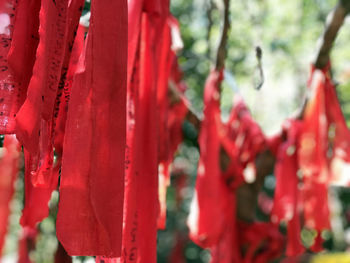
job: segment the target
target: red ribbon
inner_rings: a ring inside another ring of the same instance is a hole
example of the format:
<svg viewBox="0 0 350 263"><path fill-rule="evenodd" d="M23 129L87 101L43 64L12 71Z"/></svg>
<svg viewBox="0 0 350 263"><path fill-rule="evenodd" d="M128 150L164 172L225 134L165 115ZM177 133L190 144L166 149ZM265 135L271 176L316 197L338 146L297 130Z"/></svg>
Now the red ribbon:
<svg viewBox="0 0 350 263"><path fill-rule="evenodd" d="M300 235L300 216L298 206L298 188L299 180L297 174L299 168L298 165L298 145L300 133L302 129L302 122L297 120L288 120L283 126L283 131L281 135L285 139L280 144L277 151L277 158L274 172L276 179L276 184L274 196L274 204L271 217L272 221L275 223L282 221L286 221L288 223L287 232L288 238L286 255L293 256L301 254L305 250L302 245Z"/></svg>
<svg viewBox="0 0 350 263"><path fill-rule="evenodd" d="M206 82L204 92L204 116L199 137L200 151L200 158L198 166L195 193L191 206L190 213L188 220L189 233L190 237L194 242L202 247L207 248L212 246L218 242L221 237L222 232L225 226L225 217L221 215L227 205L228 199L225 194L228 190L225 185L221 177L219 161L220 155L220 143L219 132L220 124L219 87L222 80L222 72L212 71L209 76Z"/></svg>
<svg viewBox="0 0 350 263"><path fill-rule="evenodd" d="M73 82L71 97L69 104L63 151L59 209L57 217L57 236L69 255L99 255L111 257L121 256L124 180L124 162L126 135L126 102L127 28L127 1L108 1L92 0L90 26L85 48L78 71Z"/></svg>

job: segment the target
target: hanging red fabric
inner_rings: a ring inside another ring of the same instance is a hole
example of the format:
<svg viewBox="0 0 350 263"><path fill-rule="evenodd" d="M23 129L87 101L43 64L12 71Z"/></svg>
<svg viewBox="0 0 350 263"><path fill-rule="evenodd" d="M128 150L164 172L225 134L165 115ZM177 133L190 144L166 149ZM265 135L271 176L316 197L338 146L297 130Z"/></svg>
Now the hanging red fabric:
<svg viewBox="0 0 350 263"><path fill-rule="evenodd" d="M58 179L58 172L61 153L58 157L58 164L53 171L53 147L55 126L59 111L59 105L62 100L63 88L65 84L69 61L73 44L75 39L77 27L83 6L83 0L70 1L68 6L68 1L58 1L57 3L43 4L40 13L41 24L40 41L37 56L36 66L28 91L28 98L25 102L19 113L18 120L19 129L17 135L20 138L24 136L28 136L26 129L38 129L37 133L26 138L22 138L25 148L33 155L32 159L38 163L33 166L33 181L35 185L54 188L56 187ZM23 123L31 117L37 119L33 122L34 126L30 128ZM26 141L38 140L38 145L33 144L35 148L30 148ZM33 110L31 103L36 100L35 110L30 114L27 110ZM43 69L41 63L46 63ZM50 21L56 18L56 21ZM29 113L30 117L25 115Z"/></svg>
<svg viewBox="0 0 350 263"><path fill-rule="evenodd" d="M168 89L169 79L172 62L174 57L170 50L171 44L171 33L169 24L165 22L163 25L160 49L159 62L158 64L157 93L158 121L159 141L158 147L159 177L159 191L160 213L157 224L159 229L165 229L166 209L166 190L170 183L170 176L169 150L169 143L170 139L167 125L169 106Z"/></svg>
<svg viewBox="0 0 350 263"><path fill-rule="evenodd" d="M66 38L66 21L68 2L67 0L60 0L55 2L51 1L42 1L40 12L40 23L39 34L40 40L36 55L36 59L33 71L33 75L30 81L27 94L27 98L16 116L16 136L26 149L33 155L37 155L39 151L39 145L40 133L42 125L46 127L51 125L44 123L51 121L53 108L60 76L64 53L64 45Z"/></svg>
<svg viewBox="0 0 350 263"><path fill-rule="evenodd" d="M32 172L33 168L37 163L28 151L24 149L25 166L24 181L24 206L21 217L20 222L23 227L35 228L36 224L41 221L48 216L49 212L48 204L53 190L52 188L42 187L38 187L33 184L31 170Z"/></svg>
<svg viewBox="0 0 350 263"><path fill-rule="evenodd" d="M121 255L121 247L124 183L124 160L126 136L126 102L127 28L127 1L109 1L93 0L91 7L91 19L84 54L81 58L79 69L73 83L67 119L62 166L59 209L57 217L57 236L69 255L100 255L110 257L117 257Z"/></svg>
<svg viewBox="0 0 350 263"><path fill-rule="evenodd" d="M239 94L234 97L234 108L231 114L229 122L231 126L229 133L227 136L230 140L234 141L234 147L230 150L238 149L238 159L242 164L244 168L250 163L254 163L256 155L265 147L265 137L260 127L257 123L253 118L250 112L243 99ZM228 153L231 152L227 148Z"/></svg>
<svg viewBox="0 0 350 263"><path fill-rule="evenodd" d="M317 231L321 231L330 227L329 222L329 215L327 187L330 179L328 154L328 132L329 122L327 115L325 86L326 76L328 67L322 71L317 69L313 69L310 79L309 86L311 92L311 96L306 107L303 118L303 128L300 137L300 147L298 153L299 165L303 175L303 180L302 197L305 220L305 225L310 228L316 229Z"/></svg>
<svg viewBox="0 0 350 263"><path fill-rule="evenodd" d="M16 84L16 98L14 98L15 104L13 108L13 116L16 117L16 115L26 98L28 85L31 78L36 55L37 48L39 41L39 13L41 4L41 0L31 0L27 1L18 1L18 3L13 30L11 45L7 58L10 68L13 72L13 76ZM14 119L10 122L15 125ZM14 129L11 133L15 133Z"/></svg>
<svg viewBox="0 0 350 263"><path fill-rule="evenodd" d="M55 123L54 132L54 144L55 152L57 156L57 161L56 168L60 168L62 158L63 150L63 144L65 132L65 128L67 116L70 94L73 83L74 77L78 67L79 59L82 54L84 45L84 38L85 28L81 24L77 31L76 36L72 50L66 77L62 75L66 73L62 73L61 79L63 87L62 88L62 94L60 98L60 102L55 104L59 109L57 119Z"/></svg>
<svg viewBox="0 0 350 263"><path fill-rule="evenodd" d="M325 76L325 92L326 102L327 116L329 124L329 149L332 155L330 162L330 183L333 184L343 186L350 186L350 178L345 167L348 167L350 164L350 132L348 128L337 96L335 87L328 73Z"/></svg>
<svg viewBox="0 0 350 263"><path fill-rule="evenodd" d="M56 95L51 95L51 101L47 100L44 101L43 109L44 109L43 115L50 115L50 119L48 129L47 139L45 141L45 136L41 136L40 143L43 149L40 150L40 159L37 171L35 171L33 179L36 184L48 185L52 185L52 188L57 187L58 177L59 170L61 166L63 141L67 110L68 101L71 83L68 83L68 78L73 78L77 66L70 62L72 51L75 45L75 52L79 54L74 54L77 58L72 58L78 60L81 53L84 40L84 35L82 27L79 32L77 32L79 21L83 8L84 0L74 0L69 2L67 13L66 36L64 46L64 54L61 69L60 77L58 85L56 89ZM56 159L56 163L54 164L54 148L55 146ZM56 129L57 124L61 126L61 129ZM58 140L56 140L55 136L59 136ZM61 104L63 108L60 108Z"/></svg>
<svg viewBox="0 0 350 263"><path fill-rule="evenodd" d="M161 66L159 71L162 72L163 85L158 85L159 122L159 142L159 190L160 212L158 219L158 229L165 229L166 219L166 199L167 189L170 184L170 167L177 149L183 138L182 135L182 125L188 110L185 103L187 102L182 93L187 89L182 79L182 72L179 67L176 55L173 50L169 49L174 45L174 36L171 39L163 49L168 52L166 56L163 52L163 64L167 60L165 73ZM170 39L172 27L172 23L177 23L176 19L170 16L167 20L165 34Z"/></svg>
<svg viewBox="0 0 350 263"><path fill-rule="evenodd" d="M158 145L157 122L156 93L156 72L157 64L155 51L155 43L154 41L157 27L151 26L156 24L155 18L145 12L142 16L142 24L140 50L140 82L138 108L138 115L140 134L142 134L142 138L138 147L138 157L139 163L137 168L137 172L140 176L138 186L138 213L139 221L137 234L139 238L138 249L138 262L156 262L157 223L157 219L159 211L158 190Z"/></svg>
<svg viewBox="0 0 350 263"><path fill-rule="evenodd" d="M241 263L242 261L240 243L238 239L238 232L236 213L236 199L235 192L232 191L226 195L228 204L229 204L224 212L223 210L220 216L225 217L225 227L221 234L219 241L215 245L211 247L210 251L211 255L211 259L210 263Z"/></svg>
<svg viewBox="0 0 350 263"><path fill-rule="evenodd" d="M140 81L140 54L138 49L135 60L131 78L127 88L127 132L125 158L125 182L124 203L122 249L122 254L120 258L96 257L96 263L110 263L133 262L137 262L138 252L138 224L139 220L138 211L138 205L140 196L138 194L139 175L137 167L139 162L137 153L142 137L140 133L138 117L138 96Z"/></svg>
<svg viewBox="0 0 350 263"><path fill-rule="evenodd" d="M41 5L41 0L29 0L27 1L18 1L18 4L14 29L12 37L11 46L8 55L8 62L13 72L14 77L18 86L18 107L15 113L19 110L26 98L28 85L32 76L33 68L35 61L37 48L39 43L39 13Z"/></svg>
<svg viewBox="0 0 350 263"><path fill-rule="evenodd" d="M292 218L288 223L288 238L287 255L296 255L304 252L300 240L300 223L298 213L298 198L302 205L306 227L316 230L317 234L313 245L310 249L316 252L322 250L323 240L321 236L322 231L329 228L328 186L333 183L345 185L350 181L342 175L340 167L349 160L349 145L350 133L346 125L334 87L329 74L330 65L327 65L324 69L320 70L313 67L311 71L311 76L308 84L311 95L305 109L302 126L298 121L293 121L284 131L285 142L276 140L275 147L280 143L277 165L275 171L277 182L275 193L275 200L274 215L278 220ZM300 199L297 189L298 180L295 175L299 167L302 174L302 182L300 190ZM288 154L292 148L293 154L288 157ZM295 151L299 159L294 159ZM286 203L295 204L286 206ZM285 184L287 178L289 183Z"/></svg>
<svg viewBox="0 0 350 263"><path fill-rule="evenodd" d="M310 99L307 104L303 118L304 122L300 140L299 160L299 164L304 176L310 180L321 183L326 183L328 178L327 148L328 146L328 122L326 114L325 101L324 74L319 70L314 70L310 79L310 91L312 94Z"/></svg>
<svg viewBox="0 0 350 263"><path fill-rule="evenodd" d="M252 117L243 99L240 95L236 94L234 98L234 104L230 116L229 121L221 126L219 130L220 141L222 149L228 156L229 162L226 168L221 174L221 178L225 183L225 187L228 192L225 198L229 204L221 213L225 219L225 228L218 243L211 246L211 252L212 258L211 263L222 262L238 263L243 262L244 255L242 251L247 248L240 243L240 235L246 234L240 231L240 227L236 217L237 210L236 203L236 192L237 188L244 184L245 180L251 180L256 176L255 165L255 159L258 153L265 149L265 137L260 127ZM222 158L222 151L219 157ZM245 175L249 172L250 176Z"/></svg>
<svg viewBox="0 0 350 263"><path fill-rule="evenodd" d="M57 180L59 176L59 172L62 163L63 145L68 108L69 99L75 73L77 69L80 56L82 54L84 43L84 36L86 28L81 25L77 28L78 23L83 5L84 0L78 0L74 1L71 1L68 10L68 17L67 30L68 34L65 53L60 80L57 93L53 115L50 140L47 145L49 152L44 156L42 161L43 163L36 173L37 178L51 178L51 181L54 181L55 187L57 184ZM53 164L53 148L56 156L56 162Z"/></svg>
<svg viewBox="0 0 350 263"><path fill-rule="evenodd" d="M274 196L274 204L271 216L272 222L277 223L281 221L287 221L287 234L288 236L286 254L288 256L295 256L303 253L305 249L302 245L300 235L301 228L300 225L300 218L298 206L298 188L299 180L297 174L299 168L298 165L298 145L300 133L302 129L302 122L297 120L287 120L284 124L282 133L280 136L285 138L278 148L277 152L275 169L274 173L276 178L276 184Z"/></svg>
<svg viewBox="0 0 350 263"><path fill-rule="evenodd" d="M138 91L140 83L140 57L139 52L137 52L130 84L128 82L127 93L127 127L125 159L126 164L125 169L125 184L124 203L123 226L122 254L120 258L112 258L96 257L96 263L109 263L132 262L137 261L138 253L138 224L139 220L138 213L138 205L140 196L138 194L139 174L137 169L138 165L137 153L141 138L140 130L138 127L139 122L138 119Z"/></svg>
<svg viewBox="0 0 350 263"><path fill-rule="evenodd" d="M138 97L140 81L140 41L141 19L141 15L143 8L143 0L130 0L128 3L128 50L127 73L127 117L126 115L127 126L125 160L126 164L125 169L125 184L124 203L122 249L122 253L120 258L114 258L96 257L96 263L103 262L109 263L120 262L136 262L138 254L138 224L139 220L138 211L138 185L139 181L137 152L141 137L140 130L138 127Z"/></svg>
<svg viewBox="0 0 350 263"><path fill-rule="evenodd" d="M58 174L62 152L62 146L57 147L58 161L53 171L53 145L54 127L56 115L51 115L51 120L47 121L42 118L40 112L36 112L39 114L40 126L39 144L36 153L29 152L27 148L24 149L26 166L25 175L25 205L20 223L25 226L27 225L34 227L36 223L40 221L48 215L48 203L50 199L52 191L56 189L58 181ZM71 1L68 7L68 12L70 43L63 43L65 47L60 47L59 50L63 49L66 57L71 55L69 45L73 44L75 36L74 29L78 23L82 8L82 0ZM15 59L25 55L19 50L21 37L19 35L18 42L14 42L11 59ZM48 14L43 7L41 11L41 21ZM42 30L43 39L47 37L51 41L50 37L45 35L45 30ZM61 20L60 30L63 30L64 23ZM75 73L73 67L71 67L71 74ZM64 124L65 120L61 120L61 128ZM20 19L18 23L25 23ZM52 53L52 49L46 52ZM62 65L67 64L64 60ZM63 140L63 136L61 133L61 140ZM46 45L41 43L42 47ZM18 34L22 33L19 30ZM40 51L37 56L40 56ZM34 88L32 86L32 93Z"/></svg>
<svg viewBox="0 0 350 263"><path fill-rule="evenodd" d="M219 129L221 121L220 119L219 92L219 87L223 77L222 72L212 71L209 76L206 82L204 92L204 116L199 137L200 151L200 158L198 166L197 176L194 196L191 205L190 214L188 218L189 235L194 242L202 247L207 248L217 243L221 236L223 228L225 227L225 217L219 216L225 209L227 200L224 194L226 190L221 175L219 162L220 154L220 146Z"/></svg>
<svg viewBox="0 0 350 263"><path fill-rule="evenodd" d="M253 118L243 99L240 95L236 94L234 98L234 104L228 122L224 125L220 134L220 139L223 149L230 159L228 167L223 173L226 182L231 189L234 190L247 180L255 180L256 174L255 163L255 159L258 153L262 151L266 146L265 137L260 127Z"/></svg>
<svg viewBox="0 0 350 263"><path fill-rule="evenodd" d="M7 58L11 45L14 29L14 23L16 19L18 6L18 1L12 0L1 0L0 3L0 74L0 134L13 133L15 132L15 117L25 94L26 93L21 92L20 85L16 82L16 78L14 77L14 73Z"/></svg>
<svg viewBox="0 0 350 263"><path fill-rule="evenodd" d="M66 29L66 36L64 46L64 53L60 75L59 82L54 96L51 97L53 101L45 100L44 111L43 115L47 115L48 118L52 118L53 113L53 124L55 127L59 112L61 101L64 101L63 94L68 92L63 89L67 85L68 79L68 71L74 70L74 65L70 64L71 59L71 55L75 44L76 45L75 50L77 58L72 58L78 60L78 56L80 56L79 51L84 39L84 35L82 26L80 26L80 30L79 35L78 32L78 28L79 22L84 5L85 0L70 0L68 4L67 16ZM71 68L73 65L73 69L69 69L69 65ZM76 38L78 34L78 39Z"/></svg>
<svg viewBox="0 0 350 263"><path fill-rule="evenodd" d="M20 148L19 144L14 135L6 135L4 140L1 157L0 158L0 216L0 255L3 248L8 227L8 222L10 214L10 203L12 199L15 189L15 181L17 177L19 170L20 152Z"/></svg>
<svg viewBox="0 0 350 263"><path fill-rule="evenodd" d="M164 11L168 13L169 5L168 0L163 1L157 0L129 0L128 3L128 58L127 75L128 73L127 82L129 86L134 70L134 66L138 58L138 54L140 47L139 40L140 42L141 28L141 18L143 12L147 12L157 16L159 14L163 11L161 5L161 3L166 7Z"/></svg>
<svg viewBox="0 0 350 263"><path fill-rule="evenodd" d="M166 61L172 62L168 64L168 71L167 73L168 77L164 86L158 86L158 93L161 92L159 88L163 88L163 98L158 97L158 101L160 102L159 113L160 117L159 126L160 127L159 134L159 146L160 144L159 153L159 189L160 211L158 219L158 229L165 229L166 217L166 198L167 188L170 184L170 166L173 160L176 151L183 138L182 135L182 125L188 110L182 97L178 98L178 95L185 91L177 88L182 85L182 80L173 80L170 71L173 65L173 61L177 59L175 54L169 50L170 54ZM176 85L172 88L176 91L169 91L169 85ZM170 80L177 81L173 83L169 83Z"/></svg>
<svg viewBox="0 0 350 263"><path fill-rule="evenodd" d="M96 257L96 262L156 262L156 242L158 206L158 148L157 133L153 132L157 130L156 91L156 65L157 57L155 51L157 51L155 37L159 24L158 16L161 11L159 0L129 0L128 5L128 67L127 122L126 175L125 184L124 219L122 254L121 258ZM164 6L168 1L163 1Z"/></svg>

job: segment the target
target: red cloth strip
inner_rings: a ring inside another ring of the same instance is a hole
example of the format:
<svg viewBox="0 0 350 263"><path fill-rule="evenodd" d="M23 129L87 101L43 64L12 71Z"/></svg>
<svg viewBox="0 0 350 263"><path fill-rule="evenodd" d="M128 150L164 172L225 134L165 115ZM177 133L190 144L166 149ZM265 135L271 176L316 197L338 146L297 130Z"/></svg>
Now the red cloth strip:
<svg viewBox="0 0 350 263"><path fill-rule="evenodd" d="M317 230L321 231L330 227L329 221L328 192L327 188L331 178L330 176L328 150L329 150L329 125L331 120L327 117L327 113L330 109L326 107L328 98L326 95L327 68L323 70L313 69L309 83L309 87L311 95L305 110L303 121L303 127L300 138L300 147L298 153L299 157L299 165L303 175L302 199L306 226Z"/></svg>
<svg viewBox="0 0 350 263"><path fill-rule="evenodd" d="M128 5L128 68L127 123L126 173L125 186L123 245L121 258L98 257L95 262L156 262L156 223L158 212L158 175L157 171L158 157L158 146L157 135L153 132L157 130L156 85L155 79L157 67L156 44L155 38L159 24L158 15L160 11L158 0L129 0ZM151 18L154 23L150 23Z"/></svg>
<svg viewBox="0 0 350 263"><path fill-rule="evenodd" d="M169 143L170 139L167 124L169 107L168 90L168 84L172 62L174 58L173 54L170 52L171 40L170 26L165 22L162 29L162 35L161 39L159 61L158 65L157 92L158 119L159 141L158 145L159 149L158 157L159 163L159 191L160 213L158 219L158 229L165 229L166 213L166 190L170 183L170 173L169 168L171 160L169 154Z"/></svg>
<svg viewBox="0 0 350 263"><path fill-rule="evenodd" d="M65 79L62 74L61 79L63 85L63 89L62 94L60 98L58 116L55 125L55 130L54 143L55 151L58 156L62 156L63 150L63 143L65 131L65 127L67 116L69 99L70 97L71 88L73 84L74 77L78 67L79 59L82 54L84 46L84 36L85 28L80 25L77 31L76 36L72 50L69 63L68 70Z"/></svg>
<svg viewBox="0 0 350 263"><path fill-rule="evenodd" d="M135 60L132 77L127 89L127 145L125 155L126 162L125 171L125 183L124 206L124 213L123 217L124 225L123 230L122 253L121 258L115 259L101 258L107 262L113 263L114 262L134 262L137 260L138 252L138 224L139 220L138 211L138 205L140 196L138 194L138 184L140 183L138 165L138 157L139 145L141 144L142 136L140 133L138 115L136 114L138 111L138 96L140 81L140 57L138 52ZM102 262L100 258L96 258L96 262Z"/></svg>
<svg viewBox="0 0 350 263"><path fill-rule="evenodd" d="M0 3L0 70L0 134L14 133L15 129L15 117L25 94L21 93L20 85L16 81L13 74L14 73L7 58L11 45L17 12L18 6L18 1L14 0L1 0ZM35 14L33 14L34 18Z"/></svg>
<svg viewBox="0 0 350 263"><path fill-rule="evenodd" d="M40 12L40 25L39 32L40 42L37 51L35 64L33 70L33 74L28 88L27 97L16 117L16 136L26 149L32 154L38 154L39 150L40 129L42 124L41 120L42 116L48 122L52 121L53 104L56 97L57 89L60 77L61 69L65 50L64 45L66 38L66 21L68 2L67 0L58 0L56 1L42 1Z"/></svg>
<svg viewBox="0 0 350 263"><path fill-rule="evenodd" d="M284 125L283 134L287 139L279 145L277 153L277 158L274 172L276 179L276 185L274 197L274 204L271 218L274 223L278 223L283 220L287 221L288 225L287 229L288 233L287 248L286 254L289 256L293 256L301 254L305 250L302 245L300 235L300 215L298 209L298 188L299 180L297 174L299 168L298 165L298 142L301 130L302 130L302 122L297 120L288 120Z"/></svg>
<svg viewBox="0 0 350 263"><path fill-rule="evenodd" d="M62 164L59 209L57 219L57 236L69 255L98 255L110 257L119 257L121 252L124 182L124 163L126 128L126 80L127 50L127 0L120 1L92 0L90 26L85 49L85 54L81 59L81 66L74 80L68 112Z"/></svg>
<svg viewBox="0 0 350 263"><path fill-rule="evenodd" d="M225 226L225 218L221 216L222 211L225 211L226 197L222 192L226 191L221 175L219 161L220 142L219 133L220 118L219 93L219 87L222 80L222 72L212 71L209 76L206 82L204 92L204 116L199 137L200 151L200 158L198 168L195 191L195 195L192 201L189 218L187 223L190 231L190 238L197 244L203 247L209 247L217 243L221 236L222 231Z"/></svg>
<svg viewBox="0 0 350 263"><path fill-rule="evenodd" d="M139 220L137 233L138 237L138 258L137 262L141 263L146 262L156 262L157 228L157 219L159 211L158 194L158 142L157 125L156 82L156 74L157 64L155 49L155 37L157 33L157 28L153 25L157 25L157 19L150 14L144 13L142 17L140 52L140 80L138 110L138 115L140 134L139 144L137 147L138 161L137 172L139 176L138 191L138 215Z"/></svg>
<svg viewBox="0 0 350 263"><path fill-rule="evenodd" d="M49 215L49 209L48 204L51 197L51 194L54 189L47 187L42 187L34 186L32 180L32 176L31 171L33 170L33 166L36 166L37 161L28 151L24 149L25 164L25 168L24 181L25 187L24 192L25 196L24 207L20 221L22 226L27 226L31 228L35 228L36 224L41 221Z"/></svg>
<svg viewBox="0 0 350 263"><path fill-rule="evenodd" d="M8 54L8 63L13 71L14 77L19 86L19 96L18 100L19 104L17 111L26 98L28 85L32 76L33 68L35 61L37 48L39 43L39 13L41 5L41 0L29 0L27 1L18 1L18 7L13 35L12 36L11 47Z"/></svg>

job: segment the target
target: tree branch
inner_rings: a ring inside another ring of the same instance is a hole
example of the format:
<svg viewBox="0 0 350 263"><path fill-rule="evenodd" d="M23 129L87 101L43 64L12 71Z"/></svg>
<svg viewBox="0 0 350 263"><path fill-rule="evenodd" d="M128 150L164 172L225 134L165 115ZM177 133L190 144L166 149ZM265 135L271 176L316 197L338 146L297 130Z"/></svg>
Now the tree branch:
<svg viewBox="0 0 350 263"><path fill-rule="evenodd" d="M350 8L350 1L346 0L340 0L337 5L333 10L328 16L325 29L320 42L316 58L314 63L316 68L321 69L325 67L329 61L330 57L330 52L339 30L343 24L346 16L349 12Z"/></svg>
<svg viewBox="0 0 350 263"><path fill-rule="evenodd" d="M219 71L224 68L227 50L226 49L228 35L229 27L230 29L229 14L229 0L223 0L224 4L224 21L221 38L217 52L216 63L215 68L218 72Z"/></svg>
<svg viewBox="0 0 350 263"><path fill-rule="evenodd" d="M339 0L339 1L335 8L331 12L328 16L324 32L319 41L318 47L317 49L316 58L314 62L314 66L318 69L322 69L329 63L330 57L330 52L333 46L333 44L340 29L344 22L346 15L349 14L350 8L350 0ZM308 100L307 94L304 100L297 115L297 119L303 119L303 117Z"/></svg>
<svg viewBox="0 0 350 263"><path fill-rule="evenodd" d="M229 6L230 0L223 0L224 6L224 21L222 30L221 37L218 48L217 53L215 67L216 70L219 71L224 68L226 56L227 54L227 47L228 32L230 27L229 14ZM201 120L201 119L194 111L189 108L189 111L185 119L195 126L199 131ZM209 37L209 32L208 35Z"/></svg>

